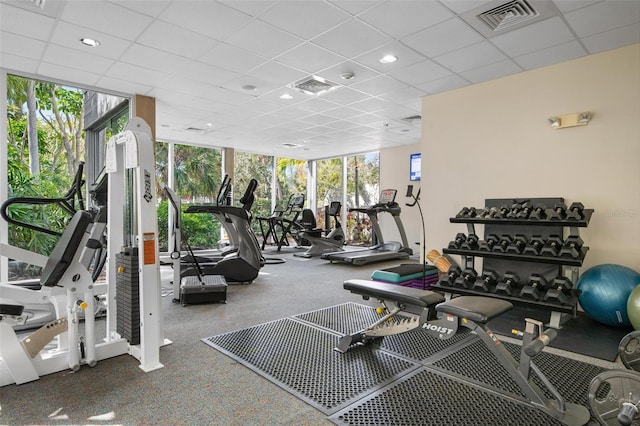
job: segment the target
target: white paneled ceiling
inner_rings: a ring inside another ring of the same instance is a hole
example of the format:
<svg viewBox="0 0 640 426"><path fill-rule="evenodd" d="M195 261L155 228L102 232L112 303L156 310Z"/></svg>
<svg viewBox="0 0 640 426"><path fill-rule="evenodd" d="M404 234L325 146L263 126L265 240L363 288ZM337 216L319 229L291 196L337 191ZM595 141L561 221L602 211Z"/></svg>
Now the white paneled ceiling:
<svg viewBox="0 0 640 426"><path fill-rule="evenodd" d="M514 25L512 29L491 31L476 25L477 15L509 2L505 0L289 0L285 1L211 0L45 0L42 9L30 0L0 0L0 66L9 72L58 81L115 94L140 94L157 98L157 138L213 147L231 147L248 151L302 159L316 159L414 143L420 141L420 120L405 120L419 114L422 97L640 42L640 0L517 0L541 14L525 24ZM341 85L333 91L318 97L302 94L291 87L294 82L314 75ZM79 43L82 37L97 39L101 45L91 48ZM390 53L398 58L394 63L381 63L379 59ZM512 19L513 15L498 15L496 19Z"/></svg>

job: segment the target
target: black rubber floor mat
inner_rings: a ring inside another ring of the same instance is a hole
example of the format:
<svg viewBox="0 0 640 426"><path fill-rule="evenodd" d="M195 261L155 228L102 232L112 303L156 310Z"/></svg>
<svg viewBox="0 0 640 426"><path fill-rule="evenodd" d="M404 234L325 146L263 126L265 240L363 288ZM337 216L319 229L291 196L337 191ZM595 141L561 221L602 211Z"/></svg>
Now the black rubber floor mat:
<svg viewBox="0 0 640 426"><path fill-rule="evenodd" d="M351 404L370 393L381 388L401 376L419 367L416 363L372 347L360 347L345 353L339 353L333 349L337 344L340 336L290 318L280 320L204 339L202 341L214 348L219 350L328 415Z"/></svg>
<svg viewBox="0 0 640 426"><path fill-rule="evenodd" d="M480 390L474 387L430 370L426 367L409 374L386 388L367 397L355 404L329 417L329 420L338 425L361 426L456 426L462 425L521 426L561 425L558 421L542 412L496 394Z"/></svg>

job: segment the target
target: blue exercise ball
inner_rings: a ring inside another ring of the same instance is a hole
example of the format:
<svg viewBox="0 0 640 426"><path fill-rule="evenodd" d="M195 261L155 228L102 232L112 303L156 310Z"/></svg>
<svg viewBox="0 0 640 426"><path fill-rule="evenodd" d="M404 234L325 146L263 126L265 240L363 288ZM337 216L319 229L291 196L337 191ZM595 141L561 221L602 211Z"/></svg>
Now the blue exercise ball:
<svg viewBox="0 0 640 426"><path fill-rule="evenodd" d="M587 315L594 320L604 324L620 327L631 327L627 309L627 302L631 293L640 282L640 274L632 269L625 266L613 264L602 264L587 269L580 277L577 284L577 288L580 292L579 299L580 304Z"/></svg>

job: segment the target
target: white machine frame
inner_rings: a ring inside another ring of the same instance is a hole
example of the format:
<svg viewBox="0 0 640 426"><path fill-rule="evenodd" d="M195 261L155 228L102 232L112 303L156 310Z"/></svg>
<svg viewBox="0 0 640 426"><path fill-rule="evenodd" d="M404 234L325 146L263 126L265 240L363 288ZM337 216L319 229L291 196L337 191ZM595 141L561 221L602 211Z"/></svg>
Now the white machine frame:
<svg viewBox="0 0 640 426"><path fill-rule="evenodd" d="M157 218L155 188L155 159L150 127L141 118L132 118L124 131L112 137L107 143L108 203L108 250L106 291L107 301L106 336L102 343L95 343L95 318L86 314L84 322L84 338L79 335L78 301L86 302L85 311L93 313L96 290L90 273L82 261L89 233L85 234L81 247L76 253L71 264L56 287L45 287L38 291L18 289L6 283L0 283L3 296L23 303L48 301L54 304L58 319L20 341L12 328L21 318L6 316L0 320L0 386L37 380L41 376L70 368L77 371L82 363L93 366L100 360L124 354L130 354L139 360L141 369L146 372L162 368L159 357L160 346L172 343L164 337L163 318L160 289L159 259L157 241ZM124 245L124 207L127 203L126 190L127 169L133 172L133 183L132 187L134 204L131 208L136 230L131 242L139 248L140 344L132 345L117 332L116 271L115 256ZM19 259L37 266L45 266L48 257L2 243L0 247L0 256ZM44 340L48 341L56 340L55 349L30 354L30 349L41 347ZM85 357L81 359L80 342L84 343ZM34 343L40 339L40 345Z"/></svg>

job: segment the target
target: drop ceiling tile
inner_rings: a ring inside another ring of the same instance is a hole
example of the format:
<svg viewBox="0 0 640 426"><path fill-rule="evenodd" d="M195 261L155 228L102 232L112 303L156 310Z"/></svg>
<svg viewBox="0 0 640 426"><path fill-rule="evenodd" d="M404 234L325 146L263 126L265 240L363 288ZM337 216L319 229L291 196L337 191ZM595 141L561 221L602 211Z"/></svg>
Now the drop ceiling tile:
<svg viewBox="0 0 640 426"><path fill-rule="evenodd" d="M300 118L300 120L306 123L317 125L319 125L326 124L337 121L335 117L323 114L312 114L314 115L309 115L305 117Z"/></svg>
<svg viewBox="0 0 640 426"><path fill-rule="evenodd" d="M460 72L486 65L506 59L506 56L493 45L486 41L472 45L437 57L433 60L454 72Z"/></svg>
<svg viewBox="0 0 640 426"><path fill-rule="evenodd" d="M258 67L253 69L245 75L258 78L280 87L287 86L296 81L308 76L308 73L299 70L283 64L273 61L269 61Z"/></svg>
<svg viewBox="0 0 640 426"><path fill-rule="evenodd" d="M52 35L50 39L51 43L76 50L89 52L114 59L120 58L125 51L132 43L124 39L83 27L60 21L56 27L56 31ZM82 44L80 40L86 37L99 41L100 45L97 47L90 47Z"/></svg>
<svg viewBox="0 0 640 426"><path fill-rule="evenodd" d="M566 13L598 2L602 0L553 0L553 2L558 9L563 13Z"/></svg>
<svg viewBox="0 0 640 426"><path fill-rule="evenodd" d="M102 76L97 80L96 84L98 87L110 90L118 91L124 94L141 94L145 95L152 90L152 86L148 86L143 84L136 83L126 80L117 79L110 76Z"/></svg>
<svg viewBox="0 0 640 426"><path fill-rule="evenodd" d="M371 96L355 90L345 87L341 87L337 89L324 95L324 99L345 105L346 105L372 98Z"/></svg>
<svg viewBox="0 0 640 426"><path fill-rule="evenodd" d="M471 82L457 75L452 75L447 77L446 77L419 85L417 87L422 90L430 94L440 93L445 91L452 90L469 85Z"/></svg>
<svg viewBox="0 0 640 426"><path fill-rule="evenodd" d="M424 82L441 78L451 74L451 72L433 61L429 60L426 60L390 73L390 76L400 81L409 85L416 85Z"/></svg>
<svg viewBox="0 0 640 426"><path fill-rule="evenodd" d="M520 65L523 69L529 70L574 59L586 55L587 53L583 47L576 41L572 41L570 42L555 46L518 57L514 58L514 61Z"/></svg>
<svg viewBox="0 0 640 426"><path fill-rule="evenodd" d="M329 127L335 130L346 130L354 127L359 125L348 120L335 120L334 118L330 118L334 121L330 121L326 123L328 127Z"/></svg>
<svg viewBox="0 0 640 426"><path fill-rule="evenodd" d="M421 53L429 57L435 57L472 44L482 41L483 37L478 33L472 29L461 18L454 18L426 29L410 36L403 38L401 41Z"/></svg>
<svg viewBox="0 0 640 426"><path fill-rule="evenodd" d="M110 2L84 1L67 1L60 17L61 20L71 23L85 23L95 30L109 34L117 34L123 38L132 40L139 36L144 29L151 23L152 19L151 17L134 11Z"/></svg>
<svg viewBox="0 0 640 426"><path fill-rule="evenodd" d="M384 118L374 114L370 114L366 113L368 114L364 114L354 117L350 117L348 121L355 123L369 126L374 127L381 128L383 121L384 123Z"/></svg>
<svg viewBox="0 0 640 426"><path fill-rule="evenodd" d="M81 88L85 87L95 87L99 76L95 72L77 69L72 69L67 66L44 62L41 62L38 67L37 73L42 76L45 80L50 78L59 82L66 83L73 87Z"/></svg>
<svg viewBox="0 0 640 426"><path fill-rule="evenodd" d="M175 58L172 65L172 69L175 69L175 73L197 81L212 85L221 86L230 80L239 78L241 74L218 67L187 58ZM161 70L168 71L162 67L160 67Z"/></svg>
<svg viewBox="0 0 640 426"><path fill-rule="evenodd" d="M161 70L166 73L175 73L182 69L179 58L177 55L135 43L127 49L121 57L120 60L129 64L156 70Z"/></svg>
<svg viewBox="0 0 640 426"><path fill-rule="evenodd" d="M322 70L321 73L323 77L331 81L337 82L345 86L350 86L357 83L380 75L377 71L373 70L354 61L345 61L327 69ZM350 80L345 80L340 77L344 73L353 73L355 77Z"/></svg>
<svg viewBox="0 0 640 426"><path fill-rule="evenodd" d="M240 1L236 0L224 0L219 2L247 14L255 17L259 15L271 7L276 1L258 0L244 0Z"/></svg>
<svg viewBox="0 0 640 426"><path fill-rule="evenodd" d="M388 93L379 97L387 101L397 103L395 104L403 105L416 102L419 102L422 97L426 95L425 92L414 87L407 87L407 88L400 90Z"/></svg>
<svg viewBox="0 0 640 426"><path fill-rule="evenodd" d="M258 20L254 20L237 32L232 35L225 41L231 45L246 49L259 55L271 58L280 55L285 52L302 43L301 39L285 32L271 25Z"/></svg>
<svg viewBox="0 0 640 426"><path fill-rule="evenodd" d="M34 74L36 73L39 62L33 59L11 54L3 51L0 54L0 62L2 63L2 67L11 70L15 70L24 72Z"/></svg>
<svg viewBox="0 0 640 426"><path fill-rule="evenodd" d="M30 12L17 7L12 7L4 3L0 3L0 27L3 32L13 33L44 41L48 40L56 22L53 18L41 15L35 12ZM24 31L27 26L29 31Z"/></svg>
<svg viewBox="0 0 640 426"><path fill-rule="evenodd" d="M564 23L560 17L552 17L492 38L491 42L504 52L511 56L519 56L556 45L568 42L575 38L570 30Z"/></svg>
<svg viewBox="0 0 640 426"><path fill-rule="evenodd" d="M177 2L172 2L166 10L160 15L159 19L166 21L179 26L215 39L223 40L230 35L245 25L252 19L251 16L214 1L192 1L186 3L179 1Z"/></svg>
<svg viewBox="0 0 640 426"><path fill-rule="evenodd" d="M171 4L172 0L155 0L151 1L129 0L108 0L111 2L121 6L135 11L152 17L157 17Z"/></svg>
<svg viewBox="0 0 640 426"><path fill-rule="evenodd" d="M640 22L640 1L611 0L613 1L604 1L566 14L565 18L570 25L579 37L585 37L616 28Z"/></svg>
<svg viewBox="0 0 640 426"><path fill-rule="evenodd" d="M314 37L326 31L344 21L351 16L329 3L317 1L286 1L275 3L274 5L259 16L259 19L275 26L281 29L305 39Z"/></svg>
<svg viewBox="0 0 640 426"><path fill-rule="evenodd" d="M378 4L384 0L330 0L330 4L331 3L353 15L358 15L374 7Z"/></svg>
<svg viewBox="0 0 640 426"><path fill-rule="evenodd" d="M504 61L460 73L462 77L474 83L478 83L499 78L523 71L520 67L510 60L506 60Z"/></svg>
<svg viewBox="0 0 640 426"><path fill-rule="evenodd" d="M375 98L370 98L362 101L351 104L350 106L364 112L373 113L381 110L388 105L388 101L381 98L373 97Z"/></svg>
<svg viewBox="0 0 640 426"><path fill-rule="evenodd" d="M361 115L362 111L350 107L344 106L340 106L342 107L335 108L324 112L324 114L337 119L348 119L352 117Z"/></svg>
<svg viewBox="0 0 640 426"><path fill-rule="evenodd" d="M309 43L304 43L285 53L277 57L275 61L306 72L310 74L316 73L323 69L331 67L344 61L344 58L328 50Z"/></svg>
<svg viewBox="0 0 640 426"><path fill-rule="evenodd" d="M488 5L494 1L492 0L441 0L441 3L451 10L457 14L461 14L471 10L485 6L488 8L492 8Z"/></svg>
<svg viewBox="0 0 640 426"><path fill-rule="evenodd" d="M240 75L221 84L221 87L237 92L247 94L256 97L260 95L271 91L277 88L278 86L255 77L244 75ZM255 87L255 89L251 89L250 87Z"/></svg>
<svg viewBox="0 0 640 426"><path fill-rule="evenodd" d="M581 40L590 53L596 53L636 43L640 43L640 24L634 24L586 37Z"/></svg>
<svg viewBox="0 0 640 426"><path fill-rule="evenodd" d="M382 75L365 81L357 83L351 86L353 88L361 91L372 96L378 96L397 90L405 89L407 85L387 76Z"/></svg>
<svg viewBox="0 0 640 426"><path fill-rule="evenodd" d="M115 62L109 71L109 76L117 79L130 81L135 83L149 85L156 87L164 87L166 88L177 87L171 78L171 75L166 73L161 72L155 69L143 68L137 65L122 63L124 62Z"/></svg>
<svg viewBox="0 0 640 426"><path fill-rule="evenodd" d="M41 61L51 64L83 71L95 73L98 76L106 72L113 63L114 65L114 60L83 52L54 45L49 45L45 51Z"/></svg>
<svg viewBox="0 0 640 426"><path fill-rule="evenodd" d="M241 48L224 43L220 43L215 45L204 54L197 58L199 61L240 73L243 73L260 65L268 61L268 58L258 55Z"/></svg>
<svg viewBox="0 0 640 426"><path fill-rule="evenodd" d="M319 97L312 97L305 101L296 104L296 108L299 108L310 113L322 113L335 108L339 105L329 101L323 99Z"/></svg>
<svg viewBox="0 0 640 426"><path fill-rule="evenodd" d="M367 51L391 42L391 38L363 23L355 19L351 19L313 39L312 42L331 51L341 55L348 59Z"/></svg>
<svg viewBox="0 0 640 426"><path fill-rule="evenodd" d="M396 38L401 38L448 19L452 17L453 13L437 2L423 1L389 1L380 4L358 16L359 19L375 27L381 31Z"/></svg>
<svg viewBox="0 0 640 426"><path fill-rule="evenodd" d="M137 43L171 53L189 58L196 59L200 57L219 42L205 36L188 30L178 26L161 21L154 21L143 33L137 40Z"/></svg>
<svg viewBox="0 0 640 426"><path fill-rule="evenodd" d="M424 60L425 56L420 54L399 42L395 41L388 44L372 50L361 55L354 57L353 60L368 67L372 68L382 73L388 73ZM398 58L396 62L385 64L381 63L380 59L387 55L392 55Z"/></svg>
<svg viewBox="0 0 640 426"><path fill-rule="evenodd" d="M40 59L47 45L44 41L26 37L12 33L2 31L0 34L0 38L3 52L12 55L20 56L36 60Z"/></svg>

